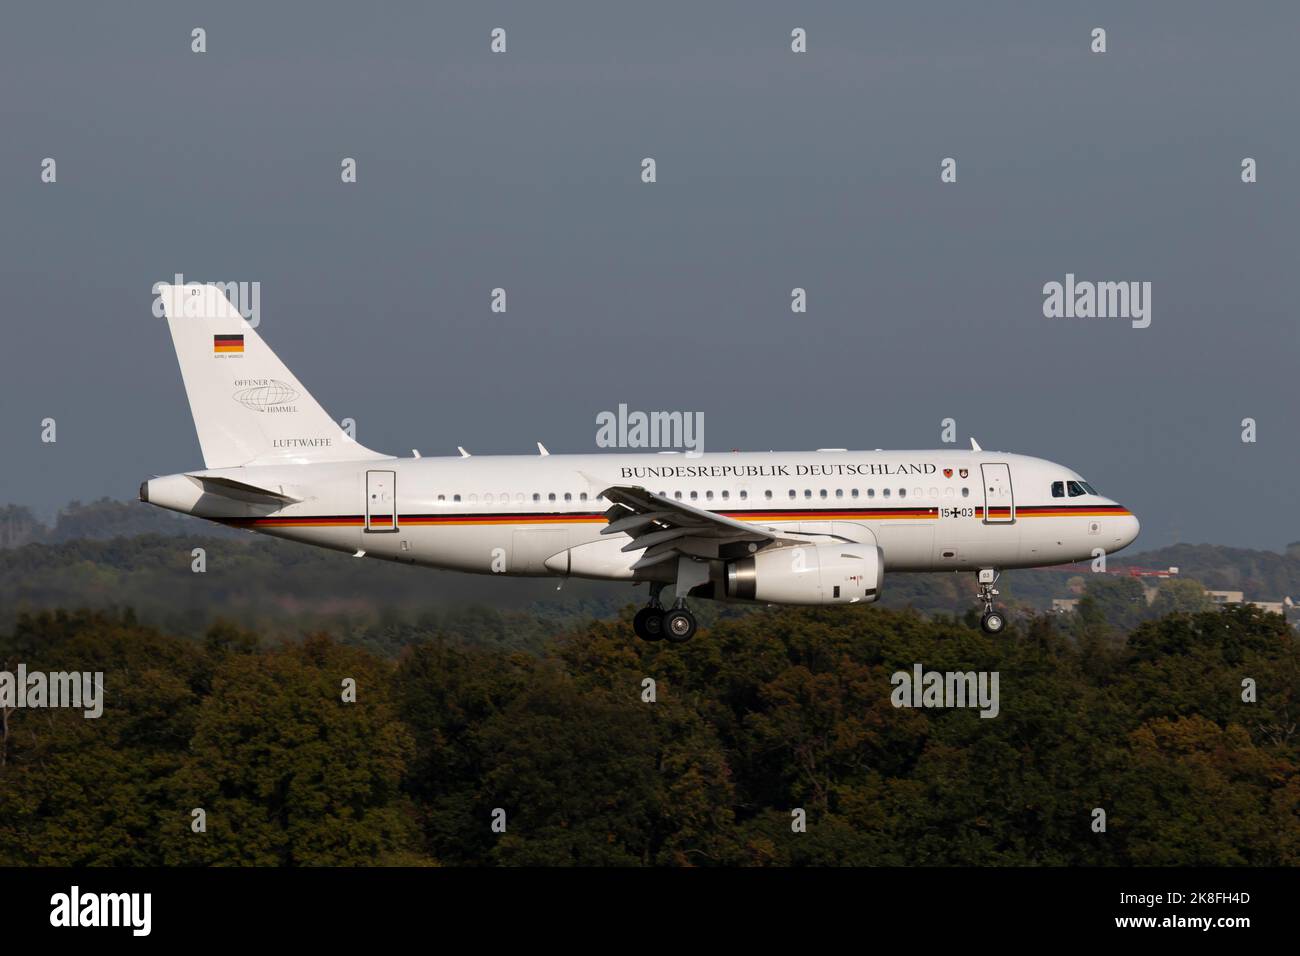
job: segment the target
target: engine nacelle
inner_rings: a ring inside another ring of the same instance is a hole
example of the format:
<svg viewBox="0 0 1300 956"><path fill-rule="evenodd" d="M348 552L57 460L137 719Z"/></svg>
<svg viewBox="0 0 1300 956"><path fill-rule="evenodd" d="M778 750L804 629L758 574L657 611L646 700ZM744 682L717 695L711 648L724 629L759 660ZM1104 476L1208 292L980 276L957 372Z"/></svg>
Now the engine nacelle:
<svg viewBox="0 0 1300 956"><path fill-rule="evenodd" d="M729 563L726 568L726 595L732 599L795 605L820 605L866 603L877 599L883 582L884 562L878 546L844 542L775 548Z"/></svg>

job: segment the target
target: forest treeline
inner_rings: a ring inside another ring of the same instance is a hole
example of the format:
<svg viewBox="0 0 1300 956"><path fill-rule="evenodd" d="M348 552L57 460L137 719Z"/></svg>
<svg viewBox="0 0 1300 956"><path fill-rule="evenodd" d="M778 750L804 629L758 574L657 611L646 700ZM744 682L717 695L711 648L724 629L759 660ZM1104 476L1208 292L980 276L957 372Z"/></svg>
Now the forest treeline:
<svg viewBox="0 0 1300 956"><path fill-rule="evenodd" d="M717 620L687 645L649 644L633 639L627 621L590 621L549 636L532 652L451 641L435 628L386 656L321 633L274 644L235 624L214 625L199 641L161 632L123 611L44 612L22 616L0 639L0 668L103 671L106 707L97 721L70 710L8 710L0 743L0 864L71 865L813 865L1300 864L1300 664L1294 632L1279 618L1250 607L1172 612L1123 632L1097 607L1071 621L1037 617L992 638L962 621L878 608L784 609ZM896 708L890 676L918 664L931 671L997 671L1001 706L992 720L973 709ZM806 813L806 832L793 832L792 810ZM196 807L206 814L206 833L191 829ZM1254 682L1256 702L1243 701L1243 681ZM1094 830L1098 808L1105 811L1105 833ZM355 703L342 699L349 680L355 682Z"/></svg>
<svg viewBox="0 0 1300 956"><path fill-rule="evenodd" d="M103 540L149 534L172 535L199 535L207 537L235 537L235 532L209 522L135 502L121 501L105 497L90 502L72 501L57 511L51 524L41 521L29 507L12 504L0 506L0 549L15 548L34 543L56 544L79 540Z"/></svg>
<svg viewBox="0 0 1300 956"><path fill-rule="evenodd" d="M618 583L567 580L559 591L555 580L457 574L369 560L183 518L134 502L104 501L64 509L55 525L20 546L0 547L0 630L13 626L19 613L66 607L133 608L139 620L171 633L199 637L219 618L257 631L266 640L295 636L314 628L327 628L340 639L386 654L405 644L411 630L443 629L492 646L536 650L549 635L593 617L611 619L630 601L644 600L645 590ZM1173 609L1196 610L1188 589L1204 587L1244 590L1249 601L1300 595L1300 544L1282 553L1181 545L1131 558L1132 564L1180 568L1180 578L1156 581L1160 594L1148 605L1111 620L1126 627ZM1001 578L1002 601L1013 615L1030 616L1051 606L1052 598L1090 595L1114 607L1142 591L1138 580L1092 573L1088 565L1074 568L1007 571ZM913 608L929 614L962 614L974 605L975 585L972 573L887 574L881 604L893 608ZM0 528L9 527L9 541L21 540L33 519L27 510L0 508ZM700 603L697 608L706 623L748 613L746 608ZM202 552L201 573L196 571L196 548ZM155 529L139 534L138 521Z"/></svg>

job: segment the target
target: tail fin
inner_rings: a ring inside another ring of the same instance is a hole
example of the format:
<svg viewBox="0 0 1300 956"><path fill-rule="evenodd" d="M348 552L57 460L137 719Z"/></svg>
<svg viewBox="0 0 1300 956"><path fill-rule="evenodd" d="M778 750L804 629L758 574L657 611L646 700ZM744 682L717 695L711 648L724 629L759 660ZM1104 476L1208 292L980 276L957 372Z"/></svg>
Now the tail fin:
<svg viewBox="0 0 1300 956"><path fill-rule="evenodd" d="M216 285L157 285L155 291L161 301L171 333L206 467L215 468L255 464L377 459L387 457L357 444L334 422L267 345Z"/></svg>

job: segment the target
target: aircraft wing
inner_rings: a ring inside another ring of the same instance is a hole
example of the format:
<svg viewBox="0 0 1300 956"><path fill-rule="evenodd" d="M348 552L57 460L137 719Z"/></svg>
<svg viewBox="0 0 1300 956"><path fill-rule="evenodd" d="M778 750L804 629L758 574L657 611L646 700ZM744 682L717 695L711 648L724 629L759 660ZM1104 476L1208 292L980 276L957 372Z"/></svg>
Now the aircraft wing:
<svg viewBox="0 0 1300 956"><path fill-rule="evenodd" d="M608 524L600 533L604 535L624 533L633 539L621 549L626 552L645 549L645 553L631 566L634 571L677 558L681 555L703 558L717 558L721 549L731 545L751 544L759 548L777 543L798 543L784 538L773 529L719 515L651 492L639 486L615 485L604 489L600 494L613 504L605 513Z"/></svg>

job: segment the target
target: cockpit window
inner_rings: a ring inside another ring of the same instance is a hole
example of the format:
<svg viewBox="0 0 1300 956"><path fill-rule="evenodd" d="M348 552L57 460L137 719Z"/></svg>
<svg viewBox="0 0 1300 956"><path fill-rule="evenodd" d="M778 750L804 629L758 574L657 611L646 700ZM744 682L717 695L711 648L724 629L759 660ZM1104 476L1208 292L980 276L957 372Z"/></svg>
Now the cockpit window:
<svg viewBox="0 0 1300 956"><path fill-rule="evenodd" d="M1051 491L1052 497L1057 498L1064 497L1065 495L1063 481L1056 481L1051 484Z"/></svg>
<svg viewBox="0 0 1300 956"><path fill-rule="evenodd" d="M1076 497L1091 493L1082 482L1072 480L1067 482L1068 493L1070 497Z"/></svg>

